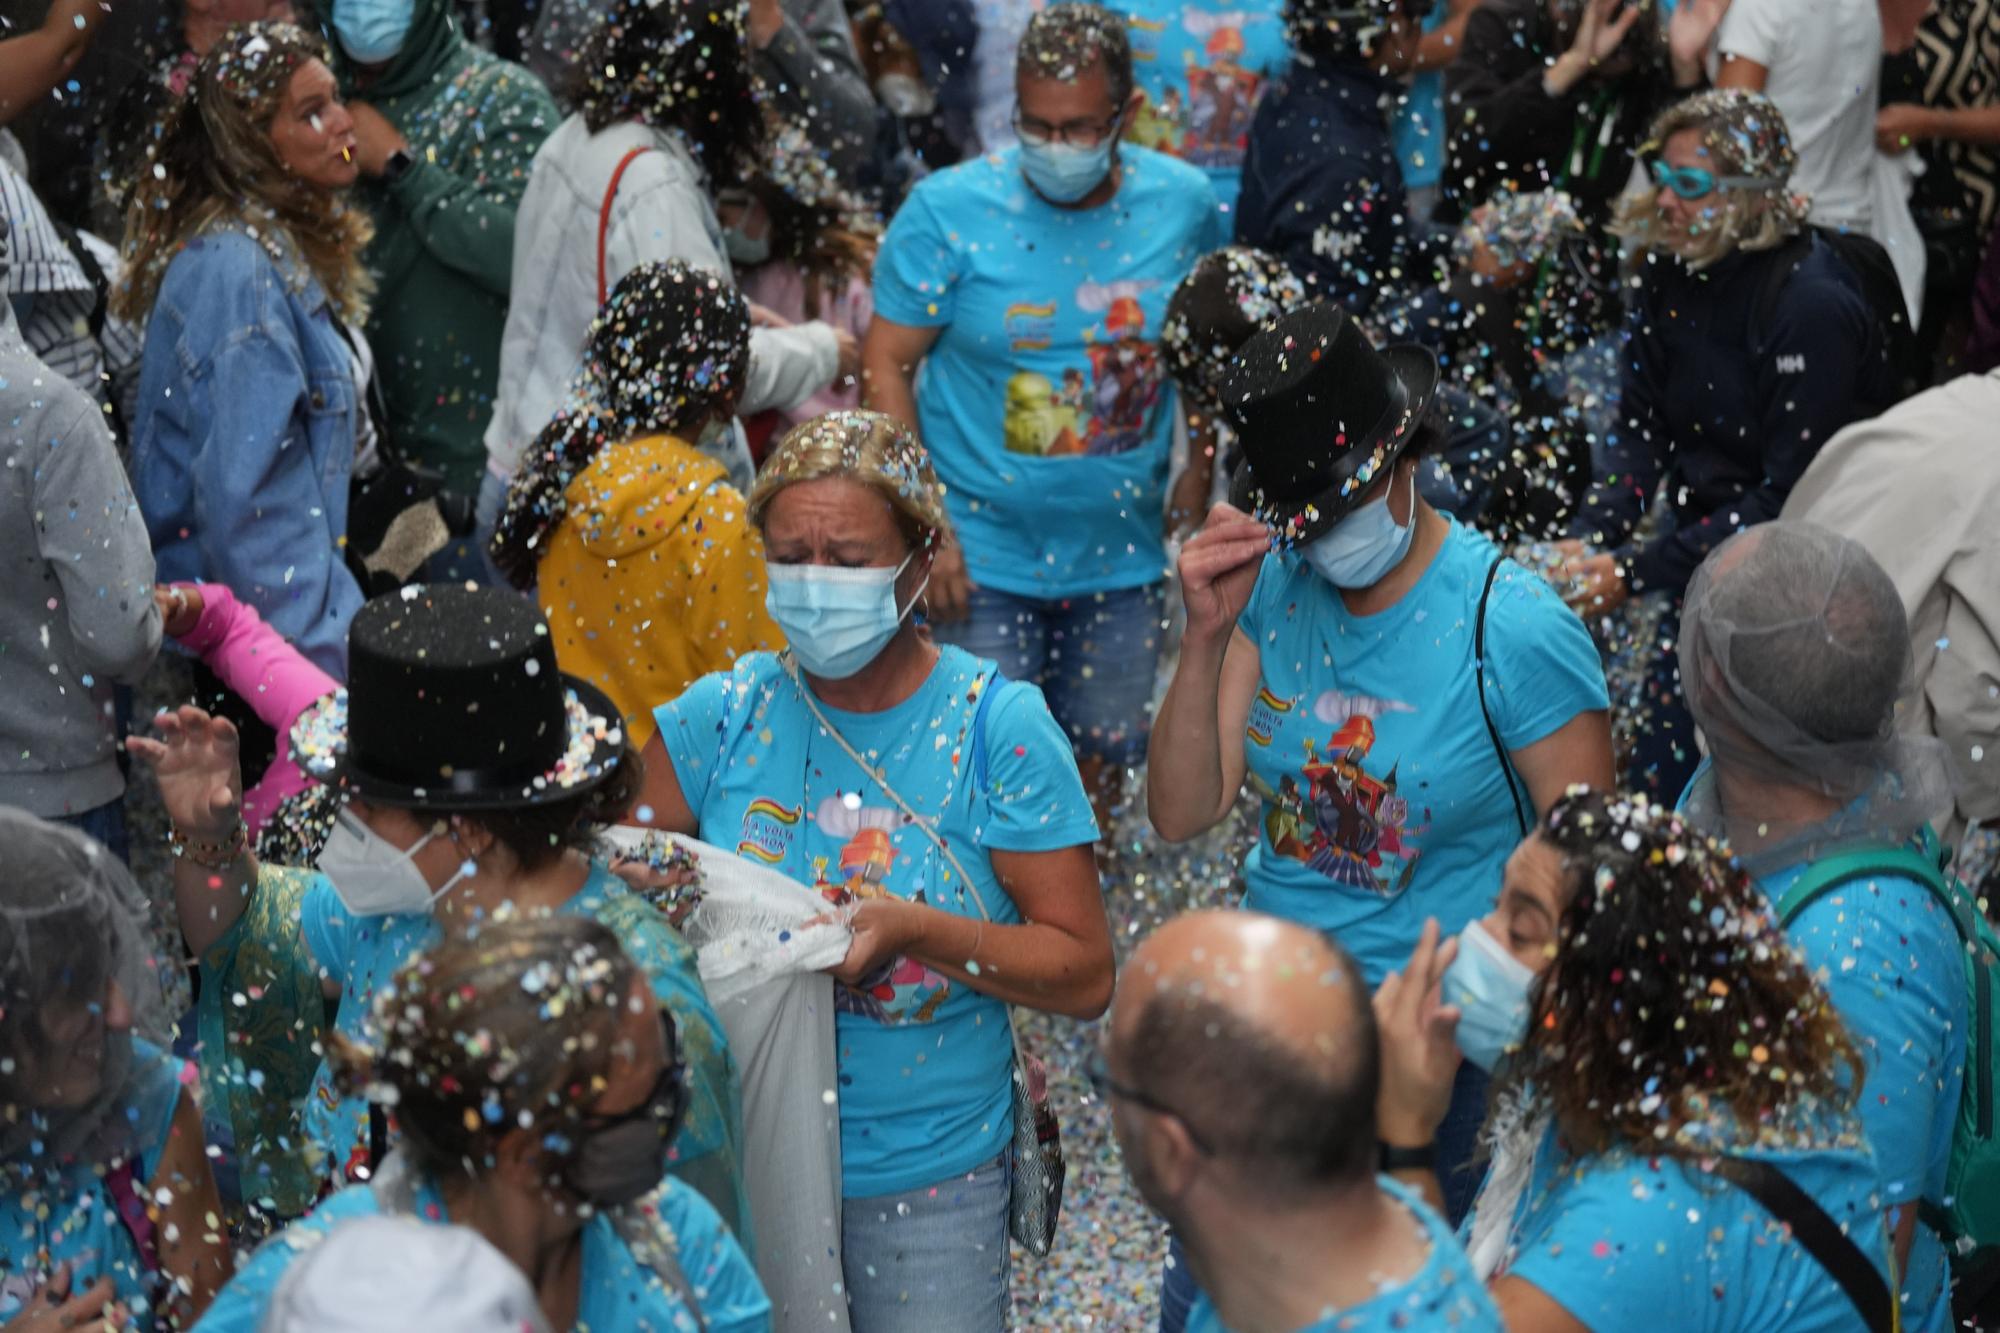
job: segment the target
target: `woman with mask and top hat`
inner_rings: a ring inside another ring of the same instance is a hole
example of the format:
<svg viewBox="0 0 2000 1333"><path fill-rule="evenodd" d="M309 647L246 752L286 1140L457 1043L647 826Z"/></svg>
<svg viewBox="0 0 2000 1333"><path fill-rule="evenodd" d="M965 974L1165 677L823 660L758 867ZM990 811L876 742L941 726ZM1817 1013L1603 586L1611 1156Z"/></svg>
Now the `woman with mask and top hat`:
<svg viewBox="0 0 2000 1333"><path fill-rule="evenodd" d="M1375 998L1383 1066L1377 1125L1395 1176L1435 1201L1439 1180L1421 1161L1447 1106L1460 1057L1497 1069L1487 1134L1492 1160L1463 1234L1474 1271L1486 1281L1510 1333L1623 1333L1639 1324L1698 1333L1826 1333L1896 1329L1894 1269L1880 1177L1856 1108L1864 1059L1810 962L1789 946L1761 893L1724 846L1647 799L1580 790L1565 794L1506 860L1498 902L1453 940L1429 922L1403 968L1386 979Z"/></svg>
<svg viewBox="0 0 2000 1333"><path fill-rule="evenodd" d="M735 1064L697 973L693 952L661 914L589 853L595 831L623 816L640 784L639 766L607 698L587 682L559 673L551 633L535 608L510 592L438 585L375 598L354 619L349 685L304 711L292 729L291 755L337 804L314 875L263 866L247 846L235 728L191 706L158 717L159 739L132 737L128 746L156 769L176 845L174 887L182 935L203 969L203 1031L231 1035L204 1041L204 1061L221 1066L211 1081L234 1089L251 1077L263 1107L302 1099L296 1124L277 1116L282 1144L237 1142L238 1154L263 1160L306 1157L317 1188L366 1177L397 1138L394 1110L342 1088L313 1049L323 1023L349 1041L364 1041L374 997L398 966L438 940L462 937L498 916L585 916L611 926L677 1021L691 1076L688 1115L670 1169L707 1198L749 1249L754 1244L742 1185L740 1088ZM264 1043L247 1055L237 1034L261 1034Z"/></svg>
<svg viewBox="0 0 2000 1333"><path fill-rule="evenodd" d="M850 924L855 939L835 975L842 1177L842 1266L855 1333L1001 1330L1006 1320L1013 1124L1009 1003L1090 1019L1106 1008L1114 964L1093 854L1098 831L1068 743L1034 686L1002 680L993 664L929 638L914 617L948 526L937 476L911 430L881 413L836 413L790 431L764 466L749 502L770 562L769 609L792 646L785 654L752 653L658 709L642 803L658 826L740 850L815 888Z"/></svg>
<svg viewBox="0 0 2000 1333"><path fill-rule="evenodd" d="M548 1327L608 1333L704 1328L709 1333L768 1333L771 1307L740 1245L701 1195L666 1173L687 1103L688 1079L674 1017L610 929L586 917L566 915L486 924L474 934L451 937L400 966L375 999L373 1046L335 1035L328 1056L341 1087L394 1101L402 1137L369 1182L346 1188L259 1249L197 1327L204 1333L252 1333L260 1327L288 1271L344 1222L386 1216L470 1228L525 1275Z"/></svg>
<svg viewBox="0 0 2000 1333"><path fill-rule="evenodd" d="M1432 404L1439 369L1429 351L1409 345L1377 351L1339 308L1322 303L1282 316L1244 346L1220 396L1246 452L1227 505L1218 505L1179 559L1188 621L1179 664L1161 707L1149 756L1149 816L1161 836L1184 841L1225 820L1246 785L1262 799L1259 838L1245 865L1249 906L1329 932L1356 958L1371 985L1405 959L1428 917L1455 931L1487 908L1501 865L1534 818L1574 782L1608 783L1612 771L1607 694L1597 652L1582 624L1545 582L1505 559L1486 539L1432 508L1416 491L1417 468L1442 435ZM1469 1067L1459 1082L1437 1152L1451 1218L1462 1216L1478 1179L1468 1168L1484 1103L1484 1073Z"/></svg>

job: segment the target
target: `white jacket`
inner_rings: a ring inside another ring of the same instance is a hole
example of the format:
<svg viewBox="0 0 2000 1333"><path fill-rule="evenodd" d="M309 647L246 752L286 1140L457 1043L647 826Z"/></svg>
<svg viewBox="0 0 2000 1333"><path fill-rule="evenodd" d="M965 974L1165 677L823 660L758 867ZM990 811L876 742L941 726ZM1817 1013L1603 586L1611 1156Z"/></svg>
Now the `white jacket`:
<svg viewBox="0 0 2000 1333"><path fill-rule="evenodd" d="M511 478L529 444L563 404L580 363L590 323L597 313L597 243L600 213L617 164L634 148L650 149L631 160L612 202L605 246L606 291L642 262L677 258L735 280L702 172L677 133L627 121L593 136L580 115L571 115L538 150L516 223L511 304L504 333L496 408L485 438L490 471ZM792 410L832 382L838 366L838 343L830 326L816 321L783 329L754 329L751 335L749 377L740 411ZM722 459L739 489L748 489L752 467L740 429L723 439Z"/></svg>

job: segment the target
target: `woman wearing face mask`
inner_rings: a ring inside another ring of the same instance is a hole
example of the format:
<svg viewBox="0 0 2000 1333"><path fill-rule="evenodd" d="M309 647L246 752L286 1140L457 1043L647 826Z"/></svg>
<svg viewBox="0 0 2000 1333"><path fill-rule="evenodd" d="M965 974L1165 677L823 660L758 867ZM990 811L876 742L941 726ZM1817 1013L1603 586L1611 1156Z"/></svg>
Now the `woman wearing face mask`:
<svg viewBox="0 0 2000 1333"><path fill-rule="evenodd" d="M1773 519L1824 443L1847 424L1872 417L1894 401L1896 374L1883 318L1844 249L1803 227L1805 200L1789 188L1797 160L1783 115L1760 94L1707 92L1675 106L1657 119L1644 152L1653 184L1626 197L1615 228L1643 255L1620 393L1621 426L1611 437L1564 549L1570 603L1586 616L1609 615L1636 595L1657 594L1668 605L1646 677L1642 716L1624 774L1627 787L1669 802L1678 797L1700 760L1679 682L1675 650L1681 598L1706 553L1743 528ZM1648 542L1632 537L1665 478L1670 511Z"/></svg>
<svg viewBox="0 0 2000 1333"><path fill-rule="evenodd" d="M1355 956L1372 985L1404 959L1430 916L1456 931L1489 903L1493 877L1532 819L1574 782L1607 782L1612 769L1605 684L1589 634L1547 586L1415 493L1416 468L1442 434L1430 402L1439 374L1430 353L1407 345L1378 352L1337 307L1324 303L1285 315L1245 345L1220 395L1246 452L1228 505L1218 506L1179 559L1188 619L1179 666L1162 704L1149 757L1149 814L1158 833L1179 842L1223 822L1246 785L1262 799L1261 831L1245 866L1249 906L1330 932ZM1474 1069L1461 1080L1438 1154L1453 1218L1461 1216L1478 1179L1468 1170L1485 1082Z"/></svg>
<svg viewBox="0 0 2000 1333"><path fill-rule="evenodd" d="M875 267L875 318L865 346L865 401L920 431L944 481L956 540L939 551L928 603L941 637L1042 688L1073 745L1101 822L1122 790L1125 768L1143 753L1161 643L1166 528L1206 509L1211 460L1198 448L1170 496L1168 482L1177 401L1159 345L1169 295L1201 255L1222 243L1222 215L1199 169L1119 140L1144 97L1137 91L1126 18L1099 7L1065 0L1029 19L1016 59L1018 147L926 177L895 216Z"/></svg>
<svg viewBox="0 0 2000 1333"><path fill-rule="evenodd" d="M569 403L543 430L513 481L489 555L516 588L535 588L550 618L560 665L606 692L639 747L652 735L651 708L710 671L725 670L743 653L783 645L764 607L765 581L761 546L722 465L693 446L706 432L730 429L746 375L751 317L743 297L714 272L672 260L642 264L623 277L595 323Z"/></svg>
<svg viewBox="0 0 2000 1333"><path fill-rule="evenodd" d="M10 807L0 807L0 878L9 887L0 914L0 1231L0 1330L19 1333L114 1326L146 1331L183 1327L205 1308L234 1266L214 1219L221 1212L195 1100L181 1085L182 1065L165 1051L172 1032L158 978L166 965L148 946L145 907L125 866L85 835Z"/></svg>
<svg viewBox="0 0 2000 1333"><path fill-rule="evenodd" d="M1391 1151L1428 1145L1446 1108L1459 1055L1499 1070L1488 1134L1493 1163L1470 1218L1468 1252L1512 1333L1605 1333L1633 1328L1636 1311L1654 1326L1698 1333L1889 1331L1894 1300L1880 1183L1853 1107L1863 1061L1825 991L1773 921L1766 900L1724 849L1657 804L1583 791L1567 794L1507 861L1498 907L1444 945L1430 923L1403 972L1387 979L1375 998L1384 1064L1378 1129ZM1435 1197L1436 1177L1417 1167L1397 1174Z"/></svg>
<svg viewBox="0 0 2000 1333"><path fill-rule="evenodd" d="M559 917L488 925L425 952L386 979L376 1006L374 1048L336 1035L329 1054L341 1087L392 1099L401 1140L369 1182L345 1189L260 1249L197 1327L204 1333L253 1333L288 1268L343 1220L384 1214L468 1227L493 1245L527 1277L550 1327L616 1333L703 1327L710 1333L766 1333L771 1308L741 1247L702 1196L665 1174L689 1094L676 1023L611 930L587 918Z"/></svg>
<svg viewBox="0 0 2000 1333"><path fill-rule="evenodd" d="M947 527L939 484L912 432L880 413L838 413L792 430L765 464L749 502L770 559L770 610L792 645L784 655L752 654L660 708L641 802L660 826L740 849L819 891L848 918L855 940L836 977L842 1182L842 1264L855 1333L1000 1330L1007 1309L1008 1201L1012 1168L1008 1003L1090 1018L1108 1003L1113 960L1093 855L1097 831L1067 743L1034 687L1000 680L992 663L930 640L913 618Z"/></svg>
<svg viewBox="0 0 2000 1333"><path fill-rule="evenodd" d="M203 1003L222 1006L221 1030L268 1031L270 1013L315 1035L328 999L338 1006L331 1026L349 1040L363 1040L376 992L410 956L501 914L587 916L615 929L680 1027L692 1074L689 1116L672 1166L751 1245L741 1180L740 1099L736 1069L697 974L692 951L665 920L588 852L596 830L624 815L639 784L638 766L607 700L590 684L558 673L551 634L531 605L509 592L438 585L391 594L368 603L353 623L351 684L300 715L291 736L291 756L340 803L314 875L300 892L279 872L266 876L246 845L234 728L190 706L157 719L162 739L131 738L129 748L155 767L176 842L175 891L182 932L203 970ZM299 1131L322 1183L364 1178L395 1136L382 1108L341 1088L321 1061L302 1090L289 1072L269 1094L304 1097ZM229 1062L234 1043L208 1041L208 1059Z"/></svg>
<svg viewBox="0 0 2000 1333"><path fill-rule="evenodd" d="M365 318L372 285L359 259L373 228L345 196L356 177L355 135L319 42L289 24L257 23L234 28L202 59L189 94L166 115L152 171L142 173L128 208L123 280L112 297L113 312L147 332L132 450L132 474L163 580L222 582L336 679L345 675L346 627L364 598L344 559L350 477L374 446L366 393L371 358L356 331Z"/></svg>

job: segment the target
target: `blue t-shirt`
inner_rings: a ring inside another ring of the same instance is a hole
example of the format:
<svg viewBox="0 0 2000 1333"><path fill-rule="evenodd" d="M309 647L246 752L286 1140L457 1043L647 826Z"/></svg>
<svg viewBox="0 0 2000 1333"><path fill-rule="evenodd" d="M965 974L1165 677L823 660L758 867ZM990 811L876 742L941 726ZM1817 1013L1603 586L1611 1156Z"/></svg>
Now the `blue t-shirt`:
<svg viewBox="0 0 2000 1333"><path fill-rule="evenodd" d="M777 656L755 652L727 672L708 675L656 712L660 734L702 838L770 865L836 902L891 895L976 919L980 908L933 844L817 724ZM859 1199L919 1188L970 1170L1000 1153L1011 1136L1011 1046L1005 1005L900 956L859 986L836 985L839 1095L844 1195ZM980 790L972 743L980 691L994 666L947 645L925 683L909 699L881 713L859 714L819 705L854 748L886 771L895 791L953 847L995 923L1018 923L1019 912L992 872L990 851L1039 852L1092 843L1098 832L1070 747L1037 689L1022 683L995 684L984 723L985 775Z"/></svg>
<svg viewBox="0 0 2000 1333"><path fill-rule="evenodd" d="M675 1240L675 1256L699 1306L708 1333L769 1333L771 1306L753 1267L714 1209L696 1192L671 1178L657 1197L660 1217ZM699 1326L680 1296L650 1269L642 1267L608 1215L598 1213L584 1224L577 1328L594 1333L694 1333ZM371 1186L359 1185L337 1192L306 1217L264 1243L219 1294L195 1329L199 1333L256 1333L288 1267L342 1221L381 1214L381 1203ZM437 1189L427 1183L418 1189L415 1216L426 1222L448 1223L450 1219Z"/></svg>
<svg viewBox="0 0 2000 1333"><path fill-rule="evenodd" d="M1504 1333L1504 1325L1486 1290L1472 1272L1465 1253L1449 1227L1416 1196L1386 1176L1377 1183L1417 1218L1429 1242L1430 1254L1421 1269L1408 1280L1384 1287L1380 1294L1359 1305L1329 1313L1295 1333L1388 1333L1405 1330L1439 1330L1445 1333ZM1187 1323L1187 1333L1228 1333L1205 1292L1199 1296Z"/></svg>
<svg viewBox="0 0 2000 1333"><path fill-rule="evenodd" d="M1330 932L1358 960L1371 987L1404 963L1429 915L1450 935L1492 908L1505 860L1524 835L1508 782L1482 716L1474 650L1477 607L1497 550L1485 538L1451 519L1442 548L1414 587L1393 607L1368 617L1350 614L1335 588L1295 554L1268 554L1238 627L1259 650L1261 675L1244 734L1248 781L1264 801L1260 835L1246 865L1247 906ZM1546 582L1508 561L1497 577L1486 616L1486 696L1498 734L1510 753L1544 739L1582 713L1609 708L1598 652L1583 625ZM1521 808L1531 823L1534 811L1522 784Z"/></svg>
<svg viewBox="0 0 2000 1333"><path fill-rule="evenodd" d="M19 1169L0 1165L0 1323L14 1317L66 1262L72 1266L71 1292L79 1295L102 1278L111 1278L117 1304L131 1315L134 1330L155 1328L154 1308L165 1290L157 1275L150 1271L96 1163L76 1163L47 1176L24 1180ZM131 1123L133 1197L144 1201L170 1136L185 1063L136 1037L132 1042L130 1096L123 1112Z"/></svg>
<svg viewBox="0 0 2000 1333"><path fill-rule="evenodd" d="M1163 517L1175 405L1174 391L1156 341L1171 293L1201 255L1223 243L1224 232L1212 191L1199 170L1144 149L1125 148L1121 186L1110 203L1080 212L1050 206L1024 183L1015 148L950 168L922 180L901 208L883 241L874 272L874 310L894 323L940 330L916 385L917 414L974 582L1012 595L1057 598L1150 585L1164 577Z"/></svg>
<svg viewBox="0 0 2000 1333"><path fill-rule="evenodd" d="M1413 191L1437 186L1441 181L1446 151L1443 70L1430 70L1414 75L1395 105L1391 122L1391 134L1406 188ZM1447 4L1437 3L1422 25L1427 35L1442 26L1451 16Z"/></svg>
<svg viewBox="0 0 2000 1333"><path fill-rule="evenodd" d="M646 974L660 1003L673 1014L688 1061L691 1106L675 1141L672 1170L714 1197L739 1174L737 1162L719 1174L704 1160L719 1152L734 1156L741 1137L740 1084L724 1033L701 985L693 951L657 912L644 906L610 870L594 861L583 887L559 910L595 918L614 931L633 962ZM442 939L442 928L430 913L358 917L347 910L325 876L317 876L301 902L301 931L315 959L342 987L335 1027L349 1039L371 1045L375 994L404 963ZM353 1178L351 1168L368 1164L369 1106L363 1099L338 1097L325 1061L320 1062L303 1119L309 1142L327 1154L326 1175L340 1185ZM714 1200L742 1224L742 1200L719 1197Z"/></svg>
<svg viewBox="0 0 2000 1333"><path fill-rule="evenodd" d="M1753 1329L1782 1329L1789 1333L1850 1333L1861 1325L1856 1309L1835 1278L1752 1197L1671 1157L1641 1158L1622 1152L1576 1161L1563 1152L1551 1127L1537 1154L1531 1178L1515 1211L1507 1273L1531 1283L1594 1333L1624 1333L1637 1323L1675 1333L1732 1333ZM1889 1253L1877 1175L1857 1127L1823 1147L1789 1152L1732 1147L1731 1154L1768 1160L1821 1208L1887 1278Z"/></svg>
<svg viewBox="0 0 2000 1333"><path fill-rule="evenodd" d="M1127 125L1126 140L1203 168L1223 210L1233 210L1255 108L1265 86L1290 56L1282 15L1283 0L1112 0L1106 7L1126 15L1137 83L1147 100Z"/></svg>

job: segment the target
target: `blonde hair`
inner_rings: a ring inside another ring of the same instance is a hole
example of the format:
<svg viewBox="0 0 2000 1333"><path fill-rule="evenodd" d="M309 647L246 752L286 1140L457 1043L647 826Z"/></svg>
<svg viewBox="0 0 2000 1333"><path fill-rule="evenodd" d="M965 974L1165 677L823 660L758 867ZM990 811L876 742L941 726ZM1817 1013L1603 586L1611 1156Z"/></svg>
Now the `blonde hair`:
<svg viewBox="0 0 2000 1333"><path fill-rule="evenodd" d="M897 419L871 410L837 411L797 425L784 436L762 466L748 497L748 516L761 532L770 504L781 491L796 483L831 478L846 479L875 491L889 503L912 548L933 547L950 535L950 523L944 504L944 489L915 433Z"/></svg>
<svg viewBox="0 0 2000 1333"><path fill-rule="evenodd" d="M1771 180L1771 186L1717 188L1703 225L1682 240L1660 235L1659 186L1643 186L1624 195L1608 230L1631 241L1637 250L1669 249L1697 272L1737 252L1772 250L1796 235L1804 225L1809 201L1787 187L1798 160L1782 113L1766 96L1744 90L1716 90L1695 95L1669 108L1657 118L1639 152L1642 160L1659 152L1671 137L1685 130L1698 130L1716 177L1737 176Z"/></svg>
<svg viewBox="0 0 2000 1333"><path fill-rule="evenodd" d="M294 24L261 22L236 26L202 59L188 93L162 117L148 167L142 168L128 204L122 278L112 294L111 309L118 317L137 322L149 315L171 261L191 240L217 224L243 223L284 268L286 241L324 290L338 314L351 324L365 322L373 284L359 257L375 231L365 212L343 196L299 179L283 164L269 134L297 70L329 54L319 40Z"/></svg>

